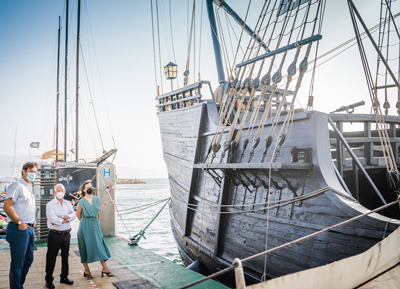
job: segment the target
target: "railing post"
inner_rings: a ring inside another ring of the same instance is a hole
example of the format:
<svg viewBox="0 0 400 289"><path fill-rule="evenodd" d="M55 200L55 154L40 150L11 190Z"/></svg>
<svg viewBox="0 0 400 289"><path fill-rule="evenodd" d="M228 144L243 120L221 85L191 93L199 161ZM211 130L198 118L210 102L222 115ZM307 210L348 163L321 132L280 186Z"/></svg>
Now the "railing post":
<svg viewBox="0 0 400 289"><path fill-rule="evenodd" d="M357 165L354 159L352 160L353 174L353 178L354 188L353 186L355 196L358 201L359 201L359 185L358 170Z"/></svg>
<svg viewBox="0 0 400 289"><path fill-rule="evenodd" d="M344 158L343 149L343 145L340 140L339 135L340 134L337 134L336 141L336 158L337 162L338 170L341 176L343 177L343 165ZM343 130L343 123L341 122L336 122L336 126L340 133L342 134Z"/></svg>
<svg viewBox="0 0 400 289"><path fill-rule="evenodd" d="M339 130L335 125L330 117L328 117L328 121L329 123L336 133L339 139L346 148L351 157L356 164L363 173L365 177L379 197L384 204L386 205L387 203L381 194L368 174L351 149L351 148Z"/></svg>
<svg viewBox="0 0 400 289"><path fill-rule="evenodd" d="M367 164L372 165L373 163L373 142L369 141L364 143L364 157L366 158ZM371 139L371 122L367 121L365 121L364 124L364 137Z"/></svg>
<svg viewBox="0 0 400 289"><path fill-rule="evenodd" d="M395 141L391 141L390 144L392 148L393 153L395 158L396 164L398 161L398 143ZM388 124L390 125L388 135L389 133L389 138L396 138L396 125L397 124L393 123Z"/></svg>

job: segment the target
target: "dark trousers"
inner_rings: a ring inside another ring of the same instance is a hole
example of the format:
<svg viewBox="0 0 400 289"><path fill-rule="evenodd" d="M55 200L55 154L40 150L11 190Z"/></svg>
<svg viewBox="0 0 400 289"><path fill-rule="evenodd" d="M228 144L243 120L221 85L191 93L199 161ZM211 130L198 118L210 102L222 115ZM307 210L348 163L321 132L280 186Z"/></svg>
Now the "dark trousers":
<svg viewBox="0 0 400 289"><path fill-rule="evenodd" d="M57 256L60 249L61 249L61 256L62 262L61 273L60 277L63 279L67 278L69 273L68 257L69 253L71 234L60 234L55 232L49 231L47 243L46 266L45 271L46 269L46 274L45 278L46 282L50 283L54 280L53 275Z"/></svg>
<svg viewBox="0 0 400 289"><path fill-rule="evenodd" d="M10 247L11 260L9 276L9 281L10 289L22 289L25 281L26 276L33 261L34 257L34 230L32 227L25 230L19 230L17 224L8 224L6 232L6 241L9 243Z"/></svg>

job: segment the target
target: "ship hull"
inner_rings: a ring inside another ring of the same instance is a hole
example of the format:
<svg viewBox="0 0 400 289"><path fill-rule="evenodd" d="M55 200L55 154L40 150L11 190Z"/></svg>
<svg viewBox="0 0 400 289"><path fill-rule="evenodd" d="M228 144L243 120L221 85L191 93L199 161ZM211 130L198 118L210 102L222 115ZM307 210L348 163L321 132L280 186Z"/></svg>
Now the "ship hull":
<svg viewBox="0 0 400 289"><path fill-rule="evenodd" d="M249 162L250 145L240 163L242 142L233 153L223 155L223 148L214 156L207 159L207 163L221 164L220 169L207 170L198 165L206 162L208 151L219 121L215 101L206 101L187 107L158 113L164 158L168 170L171 193L170 214L173 233L184 264L188 265L199 258L212 273L231 265L235 258L244 258L311 234L327 227L369 211L343 190L334 170L330 149L327 115L319 112L304 112L295 114L287 141L277 150L276 137L267 153L262 143L255 148L253 156ZM244 264L244 272L249 282L258 282L264 274L269 279L319 266L364 252L398 227L399 222L376 214L372 214L364 218L267 256ZM305 162L296 162L293 153L299 150L306 153ZM250 132L245 124L242 135L249 134L249 140L253 140L258 124ZM242 165L235 169L223 167L224 163L239 164L249 164L248 169ZM261 140L268 136L271 124L267 122L264 128ZM284 116L277 127L277 132L284 121ZM227 130L223 133L222 143L227 134ZM228 275L225 281L235 280Z"/></svg>

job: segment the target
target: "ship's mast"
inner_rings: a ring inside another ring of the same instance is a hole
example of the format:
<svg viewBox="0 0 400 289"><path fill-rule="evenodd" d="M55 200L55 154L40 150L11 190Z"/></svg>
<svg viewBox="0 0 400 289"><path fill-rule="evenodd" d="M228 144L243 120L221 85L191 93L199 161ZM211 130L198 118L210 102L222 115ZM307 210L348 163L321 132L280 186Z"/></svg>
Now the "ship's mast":
<svg viewBox="0 0 400 289"><path fill-rule="evenodd" d="M217 67L219 82L220 84L225 82L225 77L223 65L222 60L220 47L217 30L214 13L213 6L213 0L206 0L208 15L210 23L211 29L212 38L213 42L215 58Z"/></svg>
<svg viewBox="0 0 400 289"><path fill-rule="evenodd" d="M14 153L13 158L12 175L13 178L17 177L16 176L16 151L17 145L16 147L17 139L17 129L16 127L15 136Z"/></svg>
<svg viewBox="0 0 400 289"><path fill-rule="evenodd" d="M56 152L56 164L58 161L58 145L59 127L59 98L60 94L59 87L59 77L60 69L59 71L60 57L60 33L61 29L60 28L61 22L61 18L59 15L59 20L58 39L58 48L57 67L57 100L56 107L57 105L56 116L56 148L55 146Z"/></svg>
<svg viewBox="0 0 400 289"><path fill-rule="evenodd" d="M77 47L76 68L76 149L75 147L76 162L78 162L79 156L78 157L79 139L79 121L78 123L79 116L78 112L79 104L79 56L80 36L80 18L81 0L78 0L78 11L77 38Z"/></svg>
<svg viewBox="0 0 400 289"><path fill-rule="evenodd" d="M66 0L66 35L65 54L65 114L64 133L64 162L66 162L67 158L67 89L68 69L68 24L69 12L68 14L69 8L69 0Z"/></svg>

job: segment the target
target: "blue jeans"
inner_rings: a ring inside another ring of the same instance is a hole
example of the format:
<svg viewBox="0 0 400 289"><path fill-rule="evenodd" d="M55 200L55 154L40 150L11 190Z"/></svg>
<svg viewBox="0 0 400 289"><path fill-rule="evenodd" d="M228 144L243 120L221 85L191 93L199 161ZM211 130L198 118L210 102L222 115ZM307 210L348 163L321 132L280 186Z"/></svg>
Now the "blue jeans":
<svg viewBox="0 0 400 289"><path fill-rule="evenodd" d="M25 230L19 230L18 225L14 224L8 224L6 234L6 240L10 245L11 262L10 267L9 277L10 289L23 289L23 285L25 281L26 276L34 258L34 230L32 227Z"/></svg>

